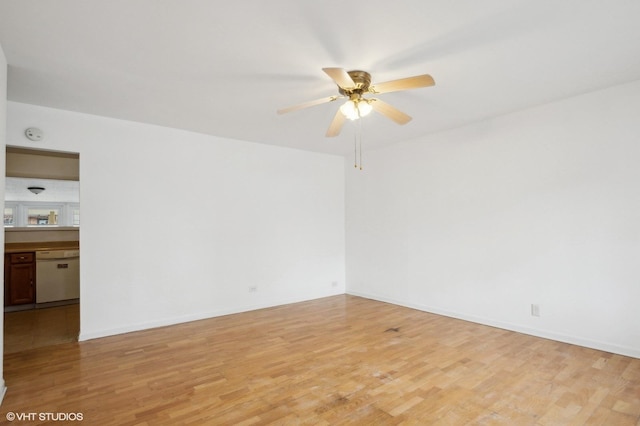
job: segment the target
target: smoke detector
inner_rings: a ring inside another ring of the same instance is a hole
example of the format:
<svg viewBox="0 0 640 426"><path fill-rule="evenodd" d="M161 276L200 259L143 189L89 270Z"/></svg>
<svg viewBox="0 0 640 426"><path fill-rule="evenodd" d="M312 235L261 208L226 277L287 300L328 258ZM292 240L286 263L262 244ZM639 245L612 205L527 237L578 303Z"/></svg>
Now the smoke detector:
<svg viewBox="0 0 640 426"><path fill-rule="evenodd" d="M43 133L40 129L32 127L27 129L26 128L25 134L28 139L32 141L39 141L43 139Z"/></svg>

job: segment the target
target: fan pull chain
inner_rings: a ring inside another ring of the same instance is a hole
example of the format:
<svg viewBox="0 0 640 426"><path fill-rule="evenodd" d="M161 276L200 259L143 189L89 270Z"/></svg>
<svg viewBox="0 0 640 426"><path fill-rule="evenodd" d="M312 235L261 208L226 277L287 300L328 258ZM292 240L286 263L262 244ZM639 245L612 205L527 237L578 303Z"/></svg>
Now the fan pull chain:
<svg viewBox="0 0 640 426"><path fill-rule="evenodd" d="M362 164L362 120L360 117L359 122L359 164L359 169L361 170L363 169Z"/></svg>
<svg viewBox="0 0 640 426"><path fill-rule="evenodd" d="M357 128L354 128L354 168L358 169L358 163L357 146L358 132Z"/></svg>
<svg viewBox="0 0 640 426"><path fill-rule="evenodd" d="M361 170L363 169L362 164L362 116L360 116L360 112L357 108L358 116L358 123L355 125L357 126L354 130L354 168L358 168Z"/></svg>

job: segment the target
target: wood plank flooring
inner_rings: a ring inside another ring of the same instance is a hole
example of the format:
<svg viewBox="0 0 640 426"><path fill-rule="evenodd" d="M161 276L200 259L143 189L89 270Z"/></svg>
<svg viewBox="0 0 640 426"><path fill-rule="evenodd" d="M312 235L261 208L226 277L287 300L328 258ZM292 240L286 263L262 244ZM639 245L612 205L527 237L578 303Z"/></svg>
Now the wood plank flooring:
<svg viewBox="0 0 640 426"><path fill-rule="evenodd" d="M79 303L67 305L4 313L4 354L17 352L39 347L49 346L69 342L77 342L79 333Z"/></svg>
<svg viewBox="0 0 640 426"><path fill-rule="evenodd" d="M0 410L0 421L7 412L82 413L85 424L107 425L210 424L218 425L288 424L331 425L351 424L454 425L640 425L640 360L497 329L352 296L337 296L328 298L94 340L33 349L5 355L5 378L9 389Z"/></svg>

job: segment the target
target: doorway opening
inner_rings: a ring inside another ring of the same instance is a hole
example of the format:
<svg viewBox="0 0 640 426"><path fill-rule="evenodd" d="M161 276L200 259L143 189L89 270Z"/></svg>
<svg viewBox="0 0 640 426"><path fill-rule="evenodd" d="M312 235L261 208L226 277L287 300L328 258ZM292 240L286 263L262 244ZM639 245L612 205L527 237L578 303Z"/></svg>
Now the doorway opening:
<svg viewBox="0 0 640 426"><path fill-rule="evenodd" d="M79 240L80 222L79 175L79 154L12 147L6 147L6 176L4 210L5 255L4 282L4 354L71 341L77 341L80 327Z"/></svg>

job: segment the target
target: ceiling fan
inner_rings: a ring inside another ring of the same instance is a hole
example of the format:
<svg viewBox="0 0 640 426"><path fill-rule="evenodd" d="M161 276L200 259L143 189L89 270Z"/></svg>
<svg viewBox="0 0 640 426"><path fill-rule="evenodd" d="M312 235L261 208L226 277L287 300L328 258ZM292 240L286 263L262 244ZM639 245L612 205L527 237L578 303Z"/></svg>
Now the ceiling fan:
<svg viewBox="0 0 640 426"><path fill-rule="evenodd" d="M339 94L307 102L278 110L277 114L283 114L334 101L340 98L348 98L347 102L338 109L326 133L326 137L336 137L340 132L346 119L355 120L368 114L373 110L389 118L395 122L402 125L407 123L413 118L378 98L365 98L364 95L369 94L374 95L417 88L433 86L435 82L431 75L425 74L371 85L371 75L367 72L359 70L346 71L341 68L323 68L324 72L337 84Z"/></svg>

